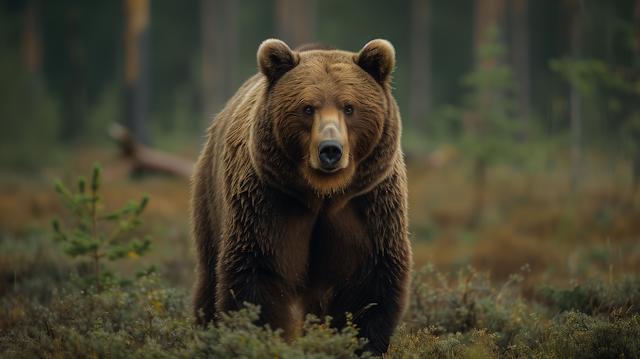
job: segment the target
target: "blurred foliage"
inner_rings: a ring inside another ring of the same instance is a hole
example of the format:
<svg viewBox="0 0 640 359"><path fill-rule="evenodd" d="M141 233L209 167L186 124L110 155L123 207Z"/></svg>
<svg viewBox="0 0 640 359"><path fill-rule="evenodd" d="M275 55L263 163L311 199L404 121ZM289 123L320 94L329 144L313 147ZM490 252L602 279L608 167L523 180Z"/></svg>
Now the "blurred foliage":
<svg viewBox="0 0 640 359"><path fill-rule="evenodd" d="M19 44L20 35L18 18L8 16L0 5L0 73L0 167L28 169L35 165L52 160L55 153L51 151L43 151L43 149L55 147L58 143L57 131L60 124L59 104L52 96L48 90L44 80L34 74L29 74L22 69Z"/></svg>
<svg viewBox="0 0 640 359"><path fill-rule="evenodd" d="M519 152L515 149L522 150L523 146L515 146L516 140L516 134L520 126L514 115L515 109L515 103L512 98L516 88L511 66L501 62L507 52L505 46L501 44L500 33L497 27L493 27L489 31L487 44L479 46L477 66L472 72L462 78L461 83L469 92L464 105L460 107L449 106L443 114L446 119L458 122L457 128L461 135L459 146L462 153L469 157L487 164L492 164L497 162L515 158Z"/></svg>
<svg viewBox="0 0 640 359"><path fill-rule="evenodd" d="M27 75L20 58L24 11L28 2L21 0L7 0L0 5L0 49L3 55L0 63L0 163L3 167L24 169L52 162L61 151L77 145L103 146L106 142L106 125L111 122L121 122L123 106L123 11L121 2L86 2L77 0L41 1L40 21L42 70L35 76ZM535 148L542 147L538 142L563 148L567 146L566 132L569 126L564 78L584 89L599 87L591 96L598 101L584 101L585 144L619 155L634 154L639 141L629 136L640 130L637 95L628 91L637 81L637 60L634 55L635 33L631 1L591 0L585 3L583 60L575 64L565 59L569 34L564 26L566 11L562 3L552 0L530 1L528 35L530 43L531 115L527 137ZM527 157L540 151L529 151L514 143L514 90L522 84L514 84L511 67L513 58L510 28L502 29L503 38L483 48L477 48L474 26L477 15L474 2L465 0L431 1L430 53L432 68L430 113L419 131L407 131L405 145L413 152L428 152L445 142L460 146L461 152L498 160L515 153ZM187 145L201 146L201 134L213 114L203 114L200 0L186 0L178 3L168 0L153 1L150 14L152 87L150 133L154 147L170 151ZM313 32L316 40L346 50L357 51L372 38L386 38L392 42L397 52L393 88L404 118L409 107L411 72L411 0L398 1L391 6L383 0L341 2L337 0L316 1L315 10L307 15L317 24ZM238 64L230 87L235 88L256 72L255 51L264 38L278 37L276 1L247 0L238 3L236 25L238 33L234 62ZM74 139L62 138L71 122L73 82L69 54L69 19L72 14L79 22L78 32L82 45L83 71L82 80L86 88L86 111L80 134ZM501 58L500 64L490 71L475 68L476 60L485 56ZM480 137L464 129L478 120L472 114L486 122L486 130ZM485 107L486 92L502 92ZM220 103L232 95L226 88ZM506 24L514 19L508 10Z"/></svg>
<svg viewBox="0 0 640 359"><path fill-rule="evenodd" d="M95 288L99 294L103 288L117 283L121 285L127 284L128 280L119 278L116 272L103 270L101 260L105 257L111 261L123 258L133 257L138 258L153 249L151 236L145 236L143 242L136 238L123 241L123 235L134 230L143 223L140 217L149 200L149 195L143 195L140 204L129 200L123 209L117 210L105 215L98 214L103 210L103 197L99 192L102 182L102 172L100 164L94 163L88 189L87 180L83 175L78 178L78 193L72 194L62 183L59 179L54 180L55 189L63 203L67 206L73 216L77 217L78 227L73 230L66 230L62 228L60 219L56 216L52 217L53 236L54 242L61 242L61 249L72 258L81 255L87 256L93 261L94 275L82 278L85 287L91 282L95 282ZM119 221L117 226L107 235L100 230L99 225L101 221Z"/></svg>
<svg viewBox="0 0 640 359"><path fill-rule="evenodd" d="M640 97L640 60L628 66L620 66L614 67L602 60L594 59L573 60L569 58L551 59L549 65L551 69L559 74L583 96L583 101L595 111L585 115L588 120L594 121L593 116L598 114L598 108L604 109L606 119L619 131L618 136L621 142L621 146L631 155L636 158L640 156L640 109L637 105Z"/></svg>

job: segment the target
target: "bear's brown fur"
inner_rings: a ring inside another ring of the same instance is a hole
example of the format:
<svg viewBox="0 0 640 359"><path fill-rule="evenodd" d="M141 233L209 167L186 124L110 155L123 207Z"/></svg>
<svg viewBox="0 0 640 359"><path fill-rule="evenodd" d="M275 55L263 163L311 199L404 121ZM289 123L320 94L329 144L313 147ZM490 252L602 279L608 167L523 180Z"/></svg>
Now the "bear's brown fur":
<svg viewBox="0 0 640 359"><path fill-rule="evenodd" d="M239 309L244 301L262 305L260 324L267 323L290 334L299 319L294 308L323 317L330 314L336 327L345 326L345 311L356 314L354 321L361 329L360 335L370 340L365 349L377 354L385 352L391 335L407 305L412 256L407 231L407 187L404 161L400 145L401 124L398 110L388 84L394 66L395 52L386 40L372 40L358 54L313 46L294 52L282 41L270 39L262 43L258 52L259 73L246 82L216 118L209 130L209 139L198 161L192 184L191 210L197 255L197 283L193 301L195 312L203 311L200 324L216 319L216 313Z"/></svg>

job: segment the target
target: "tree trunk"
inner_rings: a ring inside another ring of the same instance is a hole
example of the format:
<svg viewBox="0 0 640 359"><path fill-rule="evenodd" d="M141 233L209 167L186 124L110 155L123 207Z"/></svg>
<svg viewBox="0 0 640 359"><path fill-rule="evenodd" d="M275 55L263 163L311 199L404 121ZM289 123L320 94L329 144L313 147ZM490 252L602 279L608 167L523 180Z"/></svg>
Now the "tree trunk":
<svg viewBox="0 0 640 359"><path fill-rule="evenodd" d="M412 77L411 81L411 99L410 126L413 131L418 131L424 128L430 110L431 90L431 56L430 52L431 24L431 0L412 0L412 30L411 39L412 43L411 54Z"/></svg>
<svg viewBox="0 0 640 359"><path fill-rule="evenodd" d="M222 84L221 80L222 76L222 59L221 52L218 48L221 38L218 23L218 16L220 9L220 0L201 0L201 9L200 13L201 29L202 55L203 87L203 127L205 128L211 125L212 118L222 105Z"/></svg>
<svg viewBox="0 0 640 359"><path fill-rule="evenodd" d="M21 44L21 57L22 67L28 77L28 96L29 105L23 115L28 126L34 122L37 109L41 100L41 95L38 86L42 76L42 29L41 6L40 0L26 0L22 19Z"/></svg>
<svg viewBox="0 0 640 359"><path fill-rule="evenodd" d="M486 195L486 174L487 164L485 160L481 158L476 158L474 165L474 180L473 203L472 214L470 220L470 225L472 228L476 227L480 224L482 217Z"/></svg>
<svg viewBox="0 0 640 359"><path fill-rule="evenodd" d="M223 23L226 29L221 33L224 39L224 46L222 53L225 58L223 71L225 75L223 84L224 92L224 102L228 101L235 93L238 89L237 78L238 48L238 0L224 0L224 19Z"/></svg>
<svg viewBox="0 0 640 359"><path fill-rule="evenodd" d="M634 11L634 15L635 43L634 47L636 58L640 58L640 0L636 0L635 2Z"/></svg>
<svg viewBox="0 0 640 359"><path fill-rule="evenodd" d="M476 54L476 63L483 68L488 69L495 67L498 62L494 59L486 59L478 64L478 48L490 41L489 34L489 30L494 26L499 28L502 34L504 34L505 24L505 18L506 0L476 0L475 12L476 12L474 33L475 45L474 54Z"/></svg>
<svg viewBox="0 0 640 359"><path fill-rule="evenodd" d="M26 0L22 21L21 48L21 52L22 66L32 79L40 76L42 68L42 39L41 32L42 28L41 21L41 4L40 0Z"/></svg>
<svg viewBox="0 0 640 359"><path fill-rule="evenodd" d="M636 59L640 58L640 0L636 0L634 8L634 17L635 39L635 44L634 48L635 52L635 57ZM635 152L632 156L633 170L633 180L636 185L636 193L640 193L640 149L636 148ZM635 135L636 135L635 141L634 141L637 145L640 144L640 131L636 131Z"/></svg>
<svg viewBox="0 0 640 359"><path fill-rule="evenodd" d="M505 18L506 0L476 0L475 11L474 43L475 49L474 53L476 57L475 63L482 69L491 69L498 65L499 60L494 58L482 59L478 56L479 48L484 45L490 42L489 31L491 28L496 27L504 33L505 23ZM479 156L474 159L474 193L472 207L472 211L469 223L470 228L477 227L481 220L484 206L484 194L486 191L486 174L487 164L486 159ZM474 129L479 129L484 121L482 113L483 111L479 109L478 113L470 114L466 117L472 119L474 123L467 128ZM503 94L499 93L488 94L491 98L486 101L487 105L493 100L500 101L504 98ZM479 132L476 136L480 136Z"/></svg>
<svg viewBox="0 0 640 359"><path fill-rule="evenodd" d="M68 25L68 40L70 67L70 79L72 84L71 103L71 115L65 125L64 129L63 138L72 141L77 140L82 132L84 126L86 109L86 90L84 64L84 54L81 30L81 15L78 9L73 9L69 11L67 19Z"/></svg>
<svg viewBox="0 0 640 359"><path fill-rule="evenodd" d="M149 134L148 125L150 114L150 94L151 90L150 65L150 33L149 29L150 11L150 0L124 0L125 26L124 36L125 54L125 99L124 103L125 111L125 125L131 132L136 141L149 146Z"/></svg>
<svg viewBox="0 0 640 359"><path fill-rule="evenodd" d="M515 78L518 85L518 90L516 94L516 103L517 101L516 116L521 124L522 128L517 137L518 142L525 142L528 138L530 119L530 64L529 60L530 56L529 26L530 4L530 0L514 0L512 6L512 25L511 48Z"/></svg>
<svg viewBox="0 0 640 359"><path fill-rule="evenodd" d="M316 33L316 9L317 7L316 0L277 0L276 5L276 16L277 36L291 48L294 49L304 44L315 41Z"/></svg>
<svg viewBox="0 0 640 359"><path fill-rule="evenodd" d="M581 107L581 97L577 88L573 85L570 86L569 103L571 134L571 188L574 189L577 187L579 181L581 161L581 146L582 130ZM580 0L565 0L571 19L571 56L574 63L580 60L581 56L581 23L580 19L581 13L581 7Z"/></svg>
<svg viewBox="0 0 640 359"><path fill-rule="evenodd" d="M205 128L210 125L215 114L222 109L223 104L230 99L237 90L238 18L238 2L233 0L201 0L201 18L203 77L203 109L204 115L203 122Z"/></svg>
<svg viewBox="0 0 640 359"><path fill-rule="evenodd" d="M616 22L616 9L613 3L606 3L606 25L605 48L606 55L605 57L607 65L610 69L616 69L616 60L614 50L614 38ZM604 88L605 92L601 99L601 103L603 115L601 120L603 121L603 130L611 134L615 133L615 129L613 128L614 118L614 114L609 109L607 101L610 97L611 92L608 88ZM604 150L608 153L608 171L610 175L615 175L617 164L617 148L620 141L613 136L607 136L605 145L608 147Z"/></svg>

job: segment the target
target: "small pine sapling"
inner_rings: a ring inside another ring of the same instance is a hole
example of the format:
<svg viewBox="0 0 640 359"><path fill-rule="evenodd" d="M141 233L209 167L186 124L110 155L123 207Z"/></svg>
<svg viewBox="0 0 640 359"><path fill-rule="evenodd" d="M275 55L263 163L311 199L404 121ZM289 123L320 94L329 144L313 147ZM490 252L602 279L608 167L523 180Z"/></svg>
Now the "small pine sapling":
<svg viewBox="0 0 640 359"><path fill-rule="evenodd" d="M55 189L61 199L71 212L78 220L78 228L66 230L62 227L60 219L56 216L52 217L53 236L54 242L61 242L61 249L67 254L72 257L83 255L88 257L92 260L95 270L94 276L87 278L88 281L94 280L99 295L105 282L111 277L111 272L101 271L101 259L106 258L113 261L121 258L142 256L152 249L152 239L147 234L142 241L136 238L125 240L124 235L134 230L143 223L140 216L149 202L149 194L144 194L139 204L131 200L121 209L105 215L99 215L103 208L103 196L98 193L102 182L101 166L94 162L89 189L87 192L87 179L83 176L78 177L78 193L74 194L63 185L59 179L54 180ZM107 235L99 230L99 224L106 221L119 221L118 225Z"/></svg>

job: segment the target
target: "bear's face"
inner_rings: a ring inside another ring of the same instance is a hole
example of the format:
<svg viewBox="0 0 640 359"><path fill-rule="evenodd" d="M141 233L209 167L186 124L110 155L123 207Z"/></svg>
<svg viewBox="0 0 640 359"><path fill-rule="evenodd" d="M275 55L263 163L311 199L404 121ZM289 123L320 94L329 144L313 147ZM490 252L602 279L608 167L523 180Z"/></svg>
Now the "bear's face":
<svg viewBox="0 0 640 359"><path fill-rule="evenodd" d="M280 40L266 40L258 51L258 63L269 84L265 116L278 145L288 160L295 164L297 171L314 190L322 195L341 191L348 186L354 176L358 164L370 154L381 139L388 116L387 82L394 65L394 52L392 46L384 40L375 40L366 45L358 54L335 50L313 50L301 52L293 52Z"/></svg>

